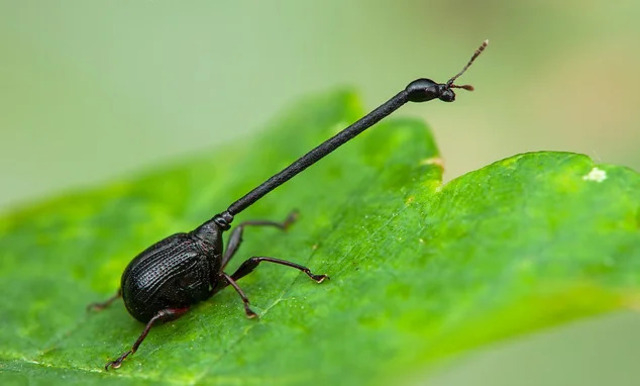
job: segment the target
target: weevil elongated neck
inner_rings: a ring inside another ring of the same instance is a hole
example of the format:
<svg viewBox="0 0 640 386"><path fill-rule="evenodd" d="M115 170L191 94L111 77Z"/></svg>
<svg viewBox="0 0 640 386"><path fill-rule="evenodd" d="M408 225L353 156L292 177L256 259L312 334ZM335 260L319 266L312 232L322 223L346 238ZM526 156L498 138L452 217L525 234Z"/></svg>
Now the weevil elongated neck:
<svg viewBox="0 0 640 386"><path fill-rule="evenodd" d="M411 91L403 90L389 100L356 122L310 151L301 157L283 170L276 174L241 198L230 205L227 210L217 215L212 219L225 230L229 228L234 216L242 211L276 188L289 180L339 147L399 108L410 100L410 96L415 94L416 90Z"/></svg>
<svg viewBox="0 0 640 386"><path fill-rule="evenodd" d="M436 99L446 102L453 102L455 98L454 88L460 88L473 91L473 86L466 85L462 86L454 85L453 81L462 75L487 45L489 41L485 41L475 53L462 71L445 83L438 83L426 78L418 79L412 82L403 90L362 118L307 153L287 167L267 180L263 183L229 206L227 210L213 217L211 221L215 222L223 230L229 229L235 215L239 213L273 190L335 150L339 147L392 113L408 102L424 102Z"/></svg>
<svg viewBox="0 0 640 386"><path fill-rule="evenodd" d="M408 101L408 95L407 91L403 90L386 102L359 120L329 139L319 145L301 157L283 170L276 174L244 196L230 205L226 212L234 215L239 213L271 191L286 182L342 145L396 110Z"/></svg>

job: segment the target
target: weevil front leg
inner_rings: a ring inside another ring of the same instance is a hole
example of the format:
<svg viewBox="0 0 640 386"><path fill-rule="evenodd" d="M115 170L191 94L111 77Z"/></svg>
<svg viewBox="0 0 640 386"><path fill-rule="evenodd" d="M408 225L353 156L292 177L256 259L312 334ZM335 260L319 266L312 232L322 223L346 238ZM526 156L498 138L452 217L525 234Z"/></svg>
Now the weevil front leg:
<svg viewBox="0 0 640 386"><path fill-rule="evenodd" d="M109 370L110 367L114 369L119 368L124 360L130 355L136 352L141 343L143 342L153 325L158 322L162 322L177 319L189 310L188 306L187 308L167 309L161 310L152 317L146 325L142 333L135 342L130 350L123 353L120 357L113 361L109 361L105 366L105 370Z"/></svg>
<svg viewBox="0 0 640 386"><path fill-rule="evenodd" d="M219 275L225 280L227 284L232 286L242 299L247 317L254 318L258 316L255 312L250 309L249 304L249 299L238 285L236 281L250 273L263 261L283 265L297 269L303 272L313 280L320 283L329 278L327 275L317 275L312 273L309 268L295 263L270 257L259 256L255 256L243 262L233 275L229 275L223 272Z"/></svg>
<svg viewBox="0 0 640 386"><path fill-rule="evenodd" d="M91 303L86 307L87 311L95 310L96 311L100 311L106 308L111 305L114 301L118 299L122 296L122 292L121 289L118 289L117 293L113 296L103 302L97 302Z"/></svg>
<svg viewBox="0 0 640 386"><path fill-rule="evenodd" d="M298 219L298 211L293 210L283 222L279 222L264 220L256 220L243 222L234 228L229 238L228 245L222 260L222 268L223 270L237 251L242 241L243 232L246 226L273 226L285 231Z"/></svg>
<svg viewBox="0 0 640 386"><path fill-rule="evenodd" d="M304 273L313 280L319 283L321 283L330 277L324 274L320 275L313 274L310 269L304 266L288 261L270 257L260 256L255 256L243 262L239 268L231 275L231 278L236 281L250 273L262 262L269 262L294 268Z"/></svg>

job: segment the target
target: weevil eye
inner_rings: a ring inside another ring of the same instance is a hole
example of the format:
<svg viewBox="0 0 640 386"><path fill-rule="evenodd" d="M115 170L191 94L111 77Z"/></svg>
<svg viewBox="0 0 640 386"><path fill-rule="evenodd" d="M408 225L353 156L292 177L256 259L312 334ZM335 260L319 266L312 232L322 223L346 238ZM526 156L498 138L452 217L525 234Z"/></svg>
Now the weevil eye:
<svg viewBox="0 0 640 386"><path fill-rule="evenodd" d="M449 88L442 90L442 92L440 94L439 99L445 102L453 102L455 99L455 93Z"/></svg>

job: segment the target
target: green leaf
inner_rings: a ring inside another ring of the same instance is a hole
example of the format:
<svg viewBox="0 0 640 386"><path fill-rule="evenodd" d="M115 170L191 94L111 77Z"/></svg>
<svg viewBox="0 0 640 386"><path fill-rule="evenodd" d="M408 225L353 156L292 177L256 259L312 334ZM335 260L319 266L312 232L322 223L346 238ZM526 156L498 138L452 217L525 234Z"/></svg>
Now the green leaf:
<svg viewBox="0 0 640 386"><path fill-rule="evenodd" d="M86 314L85 305L115 293L124 267L137 252L173 232L191 230L263 180L361 115L356 97L350 93L339 92L302 102L256 139L238 142L196 159L93 191L70 195L12 213L0 220L0 372L2 381L46 383L88 383L110 381L117 383L298 384L311 382L348 384L399 383L423 376L434 361L483 344L580 317L638 305L640 276L640 175L620 166L596 165L584 155L544 152L514 156L441 185L441 161L429 130L417 120L393 119L382 123L284 185L242 214L236 221L257 218L281 220L295 207L301 211L300 221L285 234L273 229L249 228L230 271L250 255L274 256L307 265L315 272L330 274L331 280L319 286L294 269L265 264L240 282L261 319L246 320L238 294L229 289L198 305L180 319L154 328L139 350L116 371L104 372L103 365L130 347L144 327L127 314L120 300L103 312Z"/></svg>

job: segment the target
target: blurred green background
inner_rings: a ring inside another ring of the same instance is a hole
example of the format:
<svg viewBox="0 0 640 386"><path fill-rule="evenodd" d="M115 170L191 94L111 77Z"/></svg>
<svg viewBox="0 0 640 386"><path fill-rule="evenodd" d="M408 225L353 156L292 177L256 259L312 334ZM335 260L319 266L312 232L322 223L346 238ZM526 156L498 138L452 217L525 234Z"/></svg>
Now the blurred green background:
<svg viewBox="0 0 640 386"><path fill-rule="evenodd" d="M360 91L366 107L374 107L418 76L444 81L459 70L482 40L489 37L491 46L459 83L472 83L478 91L471 93L460 91L456 103L406 106L399 114L421 116L433 127L445 161L446 180L510 155L535 150L566 150L588 154L598 162L621 164L640 171L640 73L640 1L596 1L335 1L199 1L183 2L161 1L0 1L0 177L0 212L43 197L98 184L136 171L247 138L286 105L302 95L348 85ZM535 384L633 384L640 374L630 359L640 355L640 316L632 312L610 315L487 348L445 364L432 385L473 384L492 385Z"/></svg>

